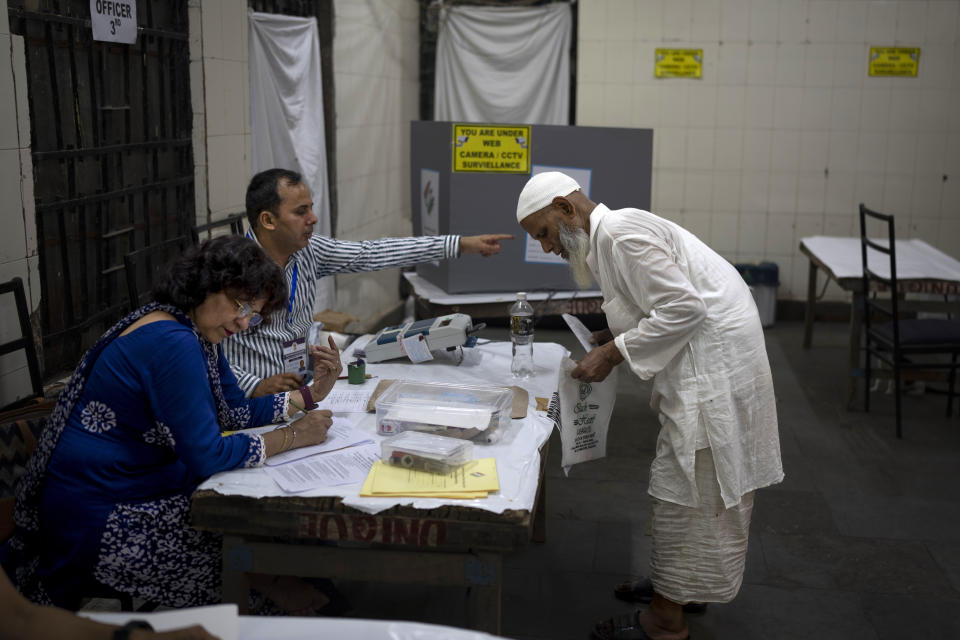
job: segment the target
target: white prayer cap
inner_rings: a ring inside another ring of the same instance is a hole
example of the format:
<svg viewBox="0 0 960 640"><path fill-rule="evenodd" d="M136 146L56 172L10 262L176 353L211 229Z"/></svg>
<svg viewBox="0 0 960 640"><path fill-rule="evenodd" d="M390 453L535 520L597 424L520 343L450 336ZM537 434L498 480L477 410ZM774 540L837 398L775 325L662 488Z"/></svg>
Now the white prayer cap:
<svg viewBox="0 0 960 640"><path fill-rule="evenodd" d="M521 192L518 200L517 211L517 219L519 223L525 218L550 204L555 197L568 195L580 189L580 185L572 178L561 172L552 171L537 174L530 178Z"/></svg>

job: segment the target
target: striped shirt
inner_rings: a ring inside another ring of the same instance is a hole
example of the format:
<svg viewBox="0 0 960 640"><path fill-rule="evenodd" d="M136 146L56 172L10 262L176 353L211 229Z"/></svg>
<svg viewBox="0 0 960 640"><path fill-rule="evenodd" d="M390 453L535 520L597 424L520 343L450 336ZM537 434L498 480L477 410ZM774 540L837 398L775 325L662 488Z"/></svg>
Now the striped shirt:
<svg viewBox="0 0 960 640"><path fill-rule="evenodd" d="M283 343L305 336L312 323L317 281L324 277L337 274L373 271L388 268L410 266L423 262L458 257L460 236L456 235L397 238L386 238L376 241L351 242L335 240L324 236L313 235L307 246L291 256L284 269L288 292L292 290L296 276L295 291L291 301L281 309L276 311L260 325L226 338L221 344L241 388L249 397L262 379L283 372ZM254 234L248 232L248 237L257 238Z"/></svg>

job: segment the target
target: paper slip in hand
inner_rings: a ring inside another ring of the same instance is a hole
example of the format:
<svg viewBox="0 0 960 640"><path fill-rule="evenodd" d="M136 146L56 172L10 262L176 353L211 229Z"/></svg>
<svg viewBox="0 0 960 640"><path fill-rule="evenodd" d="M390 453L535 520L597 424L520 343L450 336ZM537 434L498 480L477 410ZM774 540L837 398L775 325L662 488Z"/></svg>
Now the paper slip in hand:
<svg viewBox="0 0 960 640"><path fill-rule="evenodd" d="M365 412L367 409L367 403L373 391L372 389L352 389L334 388L330 392L323 400L318 403L316 408L335 412Z"/></svg>
<svg viewBox="0 0 960 640"><path fill-rule="evenodd" d="M318 456L315 456L279 466L265 467L266 472L285 492L296 493L316 488L359 483L369 474L371 466L380 459L380 446L372 442Z"/></svg>
<svg viewBox="0 0 960 640"><path fill-rule="evenodd" d="M345 448L372 441L367 433L355 429L350 421L339 417L334 417L332 425L328 431L326 440L321 444L293 449L272 456L266 460L265 464L270 467L281 465L312 456Z"/></svg>
<svg viewBox="0 0 960 640"><path fill-rule="evenodd" d="M594 349L596 345L590 343L592 333L577 317L567 313L563 313L561 317L565 320L569 327L585 350L588 353Z"/></svg>

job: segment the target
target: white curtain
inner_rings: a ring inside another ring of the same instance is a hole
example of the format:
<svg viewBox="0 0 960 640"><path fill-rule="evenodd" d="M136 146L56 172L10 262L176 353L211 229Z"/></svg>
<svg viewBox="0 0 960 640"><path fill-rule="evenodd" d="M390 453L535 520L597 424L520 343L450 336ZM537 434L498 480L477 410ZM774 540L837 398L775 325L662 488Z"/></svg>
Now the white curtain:
<svg viewBox="0 0 960 640"><path fill-rule="evenodd" d="M463 6L444 8L441 13L436 65L435 120L445 120L496 123L568 124L570 83L569 66L572 20L571 5L565 2L545 6L517 8Z"/></svg>
<svg viewBox="0 0 960 640"><path fill-rule="evenodd" d="M331 232L325 139L320 46L316 19L265 13L249 12L249 65L251 108L252 165L254 173L276 167L292 169L301 173L312 194L315 213L319 220L313 232L329 236ZM316 308L320 310L333 305L333 279L324 279L318 291Z"/></svg>

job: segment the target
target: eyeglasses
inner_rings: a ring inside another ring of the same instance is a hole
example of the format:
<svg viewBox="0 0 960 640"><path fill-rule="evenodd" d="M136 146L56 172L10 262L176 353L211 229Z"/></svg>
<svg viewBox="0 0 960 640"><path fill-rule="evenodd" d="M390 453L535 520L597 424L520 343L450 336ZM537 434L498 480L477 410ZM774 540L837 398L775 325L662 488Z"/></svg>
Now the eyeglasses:
<svg viewBox="0 0 960 640"><path fill-rule="evenodd" d="M253 327L258 326L263 320L262 316L258 313L253 311L250 304L235 299L238 309L237 308L238 317L242 319L249 316L249 322L248 326Z"/></svg>

